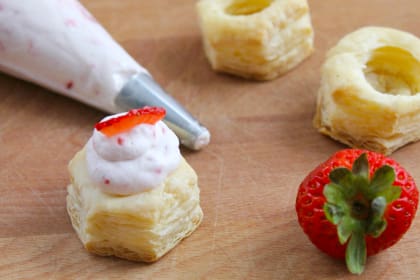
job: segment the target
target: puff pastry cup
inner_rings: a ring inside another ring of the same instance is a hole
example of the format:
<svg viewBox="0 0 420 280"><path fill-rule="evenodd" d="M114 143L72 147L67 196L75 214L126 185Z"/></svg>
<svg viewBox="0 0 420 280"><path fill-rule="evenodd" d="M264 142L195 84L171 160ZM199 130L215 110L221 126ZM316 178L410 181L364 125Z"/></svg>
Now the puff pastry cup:
<svg viewBox="0 0 420 280"><path fill-rule="evenodd" d="M111 195L103 192L91 182L87 171L84 148L76 154L69 164L69 169L71 177L71 183L68 187L67 208L72 224L84 246L90 252L104 256L114 255L118 257L130 260L148 262L154 262L174 247L184 238L190 235L198 226L202 220L203 214L199 204L199 191L196 173L183 158L178 168L166 178L164 182L158 187L148 191L126 196Z"/></svg>
<svg viewBox="0 0 420 280"><path fill-rule="evenodd" d="M202 0L197 3L197 8L205 53L213 69L219 72L224 72L251 79L260 80L270 80L276 78L293 68L311 54L313 50L313 30L310 18L309 8L306 0Z"/></svg>
<svg viewBox="0 0 420 280"><path fill-rule="evenodd" d="M420 39L411 34L395 29L380 27L365 27L349 34L340 40L337 45L330 50L322 67L321 84L318 92L316 113L314 119L314 126L322 133L352 147L363 148L382 153L387 155L406 144L420 139Z"/></svg>

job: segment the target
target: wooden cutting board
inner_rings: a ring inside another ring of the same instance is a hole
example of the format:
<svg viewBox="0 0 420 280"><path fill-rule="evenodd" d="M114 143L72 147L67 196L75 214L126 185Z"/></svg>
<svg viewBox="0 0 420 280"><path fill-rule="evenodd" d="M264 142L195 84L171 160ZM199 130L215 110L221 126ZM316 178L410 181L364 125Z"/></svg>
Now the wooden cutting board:
<svg viewBox="0 0 420 280"><path fill-rule="evenodd" d="M202 279L352 279L341 261L331 259L314 248L298 225L294 209L296 190L303 177L320 162L344 146L318 133L311 124L315 108L315 97L320 81L320 68L327 50L347 33L366 25L388 26L408 31L420 37L419 0L355 0L349 1L335 0L309 1L315 33L315 51L311 57L285 76L269 82L252 82L212 72L203 53L193 0L149 1L127 0L82 0L85 5L133 57L148 68L156 80L208 128L212 134L211 144L200 152L181 151L198 173L201 190L201 204L206 217L196 232L158 262L148 265L112 258L97 257L86 253L71 227L65 208L66 186L68 182L67 163L89 138L94 124L106 114L26 82L0 74L0 198L0 279L7 279ZM418 279L420 250L420 222L418 216L409 231L398 244L377 256L369 258L367 269L360 279ZM410 171L420 183L420 142L406 146L392 155Z"/></svg>

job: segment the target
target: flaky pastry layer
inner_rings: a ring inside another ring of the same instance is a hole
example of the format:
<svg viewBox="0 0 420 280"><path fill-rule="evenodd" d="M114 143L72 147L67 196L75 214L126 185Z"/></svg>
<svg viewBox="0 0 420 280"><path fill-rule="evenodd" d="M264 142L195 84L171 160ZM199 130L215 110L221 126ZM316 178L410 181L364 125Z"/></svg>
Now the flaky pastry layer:
<svg viewBox="0 0 420 280"><path fill-rule="evenodd" d="M174 247L183 239L191 234L201 223L203 215L200 205L199 191L196 173L183 158L179 167L158 187L149 191L127 196L112 195L103 192L91 182L88 176L85 157L85 148L75 155L69 164L69 169L71 177L71 183L68 187L67 208L73 227L86 249L90 252L104 256L113 255L122 258L136 261L153 262L157 260Z"/></svg>
<svg viewBox="0 0 420 280"><path fill-rule="evenodd" d="M204 49L211 66L215 71L224 72L247 78L259 80L271 80L283 74L293 68L311 54L313 50L313 30L310 18L309 8L306 0L229 0L202 0L197 3L197 8L203 40Z"/></svg>
<svg viewBox="0 0 420 280"><path fill-rule="evenodd" d="M316 113L314 119L314 126L322 133L352 147L363 148L388 155L397 149L409 143L420 139L420 39L408 33L390 28L376 27L365 27L348 34L334 47L329 51L322 67L321 84L318 93Z"/></svg>

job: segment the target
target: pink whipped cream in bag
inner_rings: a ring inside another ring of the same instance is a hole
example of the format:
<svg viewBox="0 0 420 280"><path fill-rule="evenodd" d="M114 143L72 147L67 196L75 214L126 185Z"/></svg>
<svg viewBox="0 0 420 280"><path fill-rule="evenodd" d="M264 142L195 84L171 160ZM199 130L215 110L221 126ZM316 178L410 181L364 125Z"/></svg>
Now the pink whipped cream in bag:
<svg viewBox="0 0 420 280"><path fill-rule="evenodd" d="M156 84L146 69L140 65L122 48L77 0L0 0L0 70L19 78L35 83L59 93L110 113L115 113L143 106L160 106L166 108L167 116L165 120L170 128L177 134L182 144L193 149L199 149L208 144L210 137L208 130L202 126L180 105Z"/></svg>

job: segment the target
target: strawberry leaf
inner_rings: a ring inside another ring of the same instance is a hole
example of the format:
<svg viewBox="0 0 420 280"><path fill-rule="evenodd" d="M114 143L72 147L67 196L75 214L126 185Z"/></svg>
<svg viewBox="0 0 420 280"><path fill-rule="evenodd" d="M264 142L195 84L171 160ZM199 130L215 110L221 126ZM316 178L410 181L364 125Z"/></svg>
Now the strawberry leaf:
<svg viewBox="0 0 420 280"><path fill-rule="evenodd" d="M331 184L326 185L324 189L323 193L329 203L337 205L344 204L342 205L346 205L345 203L343 204L343 203L347 198L346 188L345 188L338 184L333 183L329 183Z"/></svg>
<svg viewBox="0 0 420 280"><path fill-rule="evenodd" d="M363 271L366 263L367 255L366 246L366 242L364 236L364 232L360 230L353 232L353 233L347 246L346 253L346 263L348 268L351 273L358 274L360 275Z"/></svg>
<svg viewBox="0 0 420 280"><path fill-rule="evenodd" d="M366 231L366 233L371 235L376 238L380 236L385 229L387 225L386 221L383 217L387 204L386 200L383 196L379 196L372 201L371 206L371 214Z"/></svg>
<svg viewBox="0 0 420 280"><path fill-rule="evenodd" d="M388 204L392 202L400 197L402 191L401 187L394 186L390 186L389 188L377 194L377 196L383 196Z"/></svg>
<svg viewBox="0 0 420 280"><path fill-rule="evenodd" d="M369 179L369 169L367 155L368 154L364 153L357 158L353 164L352 169L352 173L355 175L361 176L367 180Z"/></svg>
<svg viewBox="0 0 420 280"><path fill-rule="evenodd" d="M395 172L393 168L387 165L384 165L376 170L371 181L370 186L370 192L374 197L376 193L380 193L384 191L391 186L395 180Z"/></svg>
<svg viewBox="0 0 420 280"><path fill-rule="evenodd" d="M351 186L351 183L352 175L351 171L346 168L341 167L333 169L329 175L330 181L338 185L347 186Z"/></svg>
<svg viewBox="0 0 420 280"><path fill-rule="evenodd" d="M324 212L327 219L328 220L332 223L336 225L340 223L342 218L345 214L345 213L340 207L330 203L326 203L325 205L324 203Z"/></svg>
<svg viewBox="0 0 420 280"><path fill-rule="evenodd" d="M355 223L359 223L360 222L347 215L342 218L341 222L337 227L337 231L339 239L340 244L345 244L348 240L351 235L352 234L355 227Z"/></svg>
<svg viewBox="0 0 420 280"><path fill-rule="evenodd" d="M353 185L349 188L352 190L349 194L353 196L359 194L364 195L362 196L367 197L369 192L369 181L363 176L358 175L354 175L353 181Z"/></svg>

